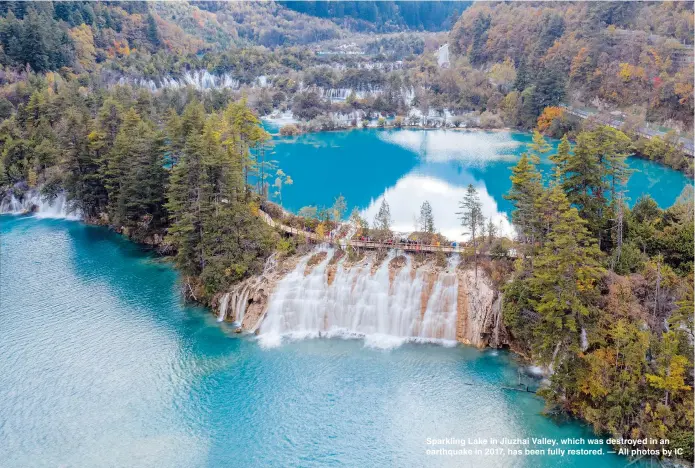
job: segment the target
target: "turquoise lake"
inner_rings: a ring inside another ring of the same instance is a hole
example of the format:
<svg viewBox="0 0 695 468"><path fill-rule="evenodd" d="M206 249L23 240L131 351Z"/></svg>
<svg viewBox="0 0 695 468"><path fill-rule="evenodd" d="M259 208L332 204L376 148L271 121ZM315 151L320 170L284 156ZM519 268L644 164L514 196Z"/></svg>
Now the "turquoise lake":
<svg viewBox="0 0 695 468"><path fill-rule="evenodd" d="M239 337L203 309L184 306L179 299L176 271L110 231L72 221L0 216L0 466L4 467L287 467L342 466L359 467L472 466L495 467L624 467L628 460L612 455L588 457L426 456L427 438L591 437L591 433L577 422L558 423L541 415L543 402L531 394L505 390L500 386L517 384L519 367L511 353L412 344L389 351L366 348L361 340L306 340L271 349L261 348L253 337Z"/></svg>
<svg viewBox="0 0 695 468"><path fill-rule="evenodd" d="M386 130L370 129L307 134L296 137L274 137L271 157L294 181L293 185L285 186L282 191L282 205L294 212L307 205L330 207L340 193L346 198L350 210L356 206L369 222L373 220L384 197L389 204L395 231L406 232L413 231L421 203L428 200L432 206L436 229L452 240L463 238L456 212L467 186L472 183L478 190L486 218L492 218L502 233L512 233L510 222L512 206L502 197L509 191L511 169L531 141L531 134L505 131L494 132L447 130ZM627 185L628 203L633 204L643 193L648 193L663 208L671 206L687 184L692 184L685 175L667 167L637 158L628 158L628 164L634 171ZM546 173L550 173L551 163L546 159L540 166ZM277 125L266 123L267 130L276 131Z"/></svg>

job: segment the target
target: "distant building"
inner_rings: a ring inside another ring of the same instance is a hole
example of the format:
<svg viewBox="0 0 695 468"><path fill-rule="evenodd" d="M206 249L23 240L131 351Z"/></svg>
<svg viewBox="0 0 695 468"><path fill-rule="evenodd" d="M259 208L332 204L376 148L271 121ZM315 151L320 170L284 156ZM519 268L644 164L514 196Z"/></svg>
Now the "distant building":
<svg viewBox="0 0 695 468"><path fill-rule="evenodd" d="M440 68L450 68L449 53L449 47L448 42L439 48L438 53L438 64Z"/></svg>

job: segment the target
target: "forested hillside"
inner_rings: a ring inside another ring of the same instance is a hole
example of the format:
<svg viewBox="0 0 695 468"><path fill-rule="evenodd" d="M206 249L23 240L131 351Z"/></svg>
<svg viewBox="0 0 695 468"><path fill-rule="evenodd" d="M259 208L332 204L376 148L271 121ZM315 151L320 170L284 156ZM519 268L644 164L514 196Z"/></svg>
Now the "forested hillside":
<svg viewBox="0 0 695 468"><path fill-rule="evenodd" d="M332 22L294 12L275 3L223 2L194 3L190 2L37 2L1 2L0 7L0 65L16 67L28 65L35 71L40 72L68 67L76 71L91 71L99 64L111 59L122 59L135 55L145 60L151 55L170 53L182 55L214 50L221 51L231 46L262 45L271 47L281 45L303 44L338 37L342 30Z"/></svg>
<svg viewBox="0 0 695 468"><path fill-rule="evenodd" d="M38 190L45 199L51 200L65 192L71 209L80 212L88 222L108 225L137 241L161 247L167 252L176 254L176 262L186 276L187 294L204 303L216 292L260 269L265 258L276 248L278 237L255 213L260 199L279 176L281 184L287 181L270 161L258 160L259 148L268 137L244 101L235 101L231 94L220 95L213 101L189 90L153 95L148 91L122 87L111 90L84 87L77 81L66 82L51 72L45 76L35 76L18 88L19 111L0 122L0 146L3 150L0 165L0 185L5 196L23 197L29 190Z"/></svg>
<svg viewBox="0 0 695 468"><path fill-rule="evenodd" d="M175 258L188 297L210 305L218 293L259 271L272 252L291 252L298 241L284 238L256 215L274 190L278 201L292 178L266 156L267 133L261 128L259 116L288 110L300 123L282 128L281 133L355 127L386 126L393 115L392 125L536 129L531 146L513 169L509 194L517 238L504 240L522 255L501 261L506 267L495 279L504 292L504 321L518 351L553 370L545 391L551 409L576 415L591 423L598 433L637 438L668 438L692 460L693 192L686 190L673 207L662 209L646 195L631 208L626 204L627 157L635 151L692 175L693 159L660 137L636 143L628 133L591 121L569 122L558 104L593 107L627 115L632 129L651 122L686 131L693 122L693 6L687 3L597 2L549 3L479 3L464 10L449 33L410 33L443 28L468 5L464 2L200 2L72 2L40 3L0 2L0 200L16 200L39 193L48 200L61 196L89 222L107 225L137 241L153 245ZM327 232L327 210L297 214ZM469 218L476 269L479 220L472 214ZM386 239L394 235L378 215L373 228ZM563 138L555 155L541 133ZM542 174L540 161L548 157L553 169ZM347 30L367 31L357 41ZM376 35L385 31L408 31L400 34Z"/></svg>
<svg viewBox="0 0 695 468"><path fill-rule="evenodd" d="M511 171L512 188L506 198L514 205L512 217L523 258L516 261L515 272L505 286L504 320L525 353L552 369L549 386L543 390L551 413L568 412L589 421L597 432L625 438L670 439L671 446L682 448L687 459L693 457L693 236L693 190L689 185L672 207L663 210L646 194L630 209L625 202L624 187L631 174L625 162L631 140L621 132L608 127L602 127L579 133L573 149L565 136L554 154L539 133L534 134L533 144ZM545 154L553 163L553 169L543 174L539 162Z"/></svg>
<svg viewBox="0 0 695 468"><path fill-rule="evenodd" d="M464 68L469 65L484 70L496 70L507 113L514 112L514 107L527 108L537 116L543 108L563 102L600 108L620 108L637 121L669 122L675 127L689 130L693 122L693 5L687 2L634 2L512 3L479 3L466 10L450 33L451 50ZM517 119L524 120L523 109Z"/></svg>

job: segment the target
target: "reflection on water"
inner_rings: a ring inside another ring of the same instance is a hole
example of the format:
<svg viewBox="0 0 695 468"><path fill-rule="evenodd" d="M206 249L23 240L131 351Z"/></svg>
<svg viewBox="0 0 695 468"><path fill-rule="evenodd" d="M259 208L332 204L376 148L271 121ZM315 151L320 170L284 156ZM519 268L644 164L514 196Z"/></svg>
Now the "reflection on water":
<svg viewBox="0 0 695 468"><path fill-rule="evenodd" d="M284 207L295 212L304 206L330 207L337 196L343 194L350 210L356 206L368 222L372 222L384 197L389 204L395 231L408 232L415 229L415 222L421 204L426 200L431 203L436 229L452 240L466 239L457 215L466 187L471 183L478 191L485 218L492 218L500 233L510 236L513 232L510 222L512 206L504 197L511 187L511 169L531 142L531 134L505 131L492 132L445 130L380 130L372 129L309 134L293 138L275 138L271 157L294 179L294 185L283 188L282 198ZM661 207L671 206L689 180L682 174L649 161L631 158L627 162L634 172L628 184L629 203L634 203L641 194L649 193ZM547 159L541 162L541 170L550 173L550 163ZM551 141L554 151L559 141Z"/></svg>
<svg viewBox="0 0 695 468"><path fill-rule="evenodd" d="M504 160L513 162L524 149L525 143L522 139L516 138L508 132L498 132L429 130L425 131L413 130L379 133L379 138L389 143L395 144L418 154L426 163L444 163L452 161L463 162L470 166L483 167L490 162Z"/></svg>
<svg viewBox="0 0 695 468"><path fill-rule="evenodd" d="M393 231L407 232L417 229L417 218L421 204L428 200L432 206L435 225L442 234L451 240L465 240L467 237L456 214L469 184L473 185L478 192L485 218L492 220L501 235L513 236L513 230L507 213L501 210L495 198L489 193L484 179L475 177L469 169L474 168L480 169L496 162L515 162L517 156L525 147L524 140L512 138L508 132L478 132L437 130L433 131L407 131L382 132L377 135L381 141L404 148L418 155L420 164L399 179L395 185L387 188L361 212L367 220L373 220L383 200L389 204L393 222Z"/></svg>
<svg viewBox="0 0 695 468"><path fill-rule="evenodd" d="M460 211L459 206L460 200L464 197L467 185L454 185L432 176L421 175L414 171L398 180L395 186L387 188L384 193L372 201L367 208L362 211L362 216L368 220L374 219L384 198L389 205L393 223L392 229L397 232L409 232L417 229L417 218L421 204L425 201L430 201L436 228L446 237L453 240L464 240L467 236L463 234L463 228L455 213ZM491 217L500 234L511 235L513 230L506 213L499 211L497 203L494 198L487 193L485 184L470 178L470 183L474 185L478 191L482 207L483 214L487 220Z"/></svg>

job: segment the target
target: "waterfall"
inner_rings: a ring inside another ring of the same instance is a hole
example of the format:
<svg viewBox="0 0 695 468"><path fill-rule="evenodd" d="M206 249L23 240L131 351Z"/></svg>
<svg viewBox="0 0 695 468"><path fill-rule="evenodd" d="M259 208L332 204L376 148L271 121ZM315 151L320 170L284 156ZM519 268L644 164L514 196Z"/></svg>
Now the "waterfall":
<svg viewBox="0 0 695 468"><path fill-rule="evenodd" d="M233 304L234 321L240 325L242 324L245 312L248 305L248 300L249 296L253 289L253 284L245 284L240 290L234 293Z"/></svg>
<svg viewBox="0 0 695 468"><path fill-rule="evenodd" d="M459 262L459 256L457 255L450 259L447 269L439 274L428 302L426 311L423 320L423 328L420 336L438 337L450 340L456 340L457 307L458 289L458 277L456 274L456 268Z"/></svg>
<svg viewBox="0 0 695 468"><path fill-rule="evenodd" d="M331 88L327 89L317 88L322 93L323 97L333 102L338 101L345 101L354 92L356 99L364 99L368 97L376 97L384 93L380 87L362 86L357 88Z"/></svg>
<svg viewBox="0 0 695 468"><path fill-rule="evenodd" d="M254 329L257 324L260 317L252 315L249 319L250 324L244 324L244 319L247 311L254 302L257 314L262 312L263 306L258 302L262 302L267 295L265 292L269 289L269 282L274 275L277 264L276 254L272 254L265 262L263 273L261 275L253 276L237 284L229 291L222 295L219 302L218 319L219 322L229 319L233 321L236 326L250 330Z"/></svg>
<svg viewBox="0 0 695 468"><path fill-rule="evenodd" d="M238 89L240 85L239 80L235 79L229 74L216 75L212 74L206 70L196 70L192 71L187 71L179 77L163 76L155 80L142 78L120 77L117 83L120 85L132 84L131 85L147 89L153 92L162 89L179 89L187 86L191 86L196 89L202 91L213 89ZM265 77L258 83L267 83L267 78ZM264 87L264 84L259 85Z"/></svg>
<svg viewBox="0 0 695 468"><path fill-rule="evenodd" d="M220 300L219 307L218 322L221 322L225 320L227 316L227 310L230 297L230 293L225 293L221 298Z"/></svg>
<svg viewBox="0 0 695 468"><path fill-rule="evenodd" d="M30 190L18 198L12 193L6 195L0 202L0 214L13 214L18 215L32 213L37 217L44 218L78 219L81 217L79 212L72 210L67 201L65 193L60 193L52 200L48 200L40 194L39 190Z"/></svg>
<svg viewBox="0 0 695 468"><path fill-rule="evenodd" d="M279 281L269 301L266 319L261 325L259 336L261 344L268 347L277 346L285 339L291 340L323 336L364 337L367 346L386 348L397 346L406 341L436 341L442 343L455 343L456 337L458 280L456 272L457 260L453 260L447 269L437 272L425 267L415 268L411 257L406 257L403 265L397 272L390 262L395 256L392 252L378 268L371 259L349 267L344 266L344 257L335 267L335 275L328 275L328 269L333 250L324 248L328 255L307 274L308 263L312 255L305 256L292 271Z"/></svg>
<svg viewBox="0 0 695 468"><path fill-rule="evenodd" d="M249 296L253 290L253 284L249 282L244 282L232 292L226 292L220 299L219 306L218 323L226 320L229 316L236 324L241 325L245 311L248 305ZM232 307L230 314L229 307L230 303Z"/></svg>

